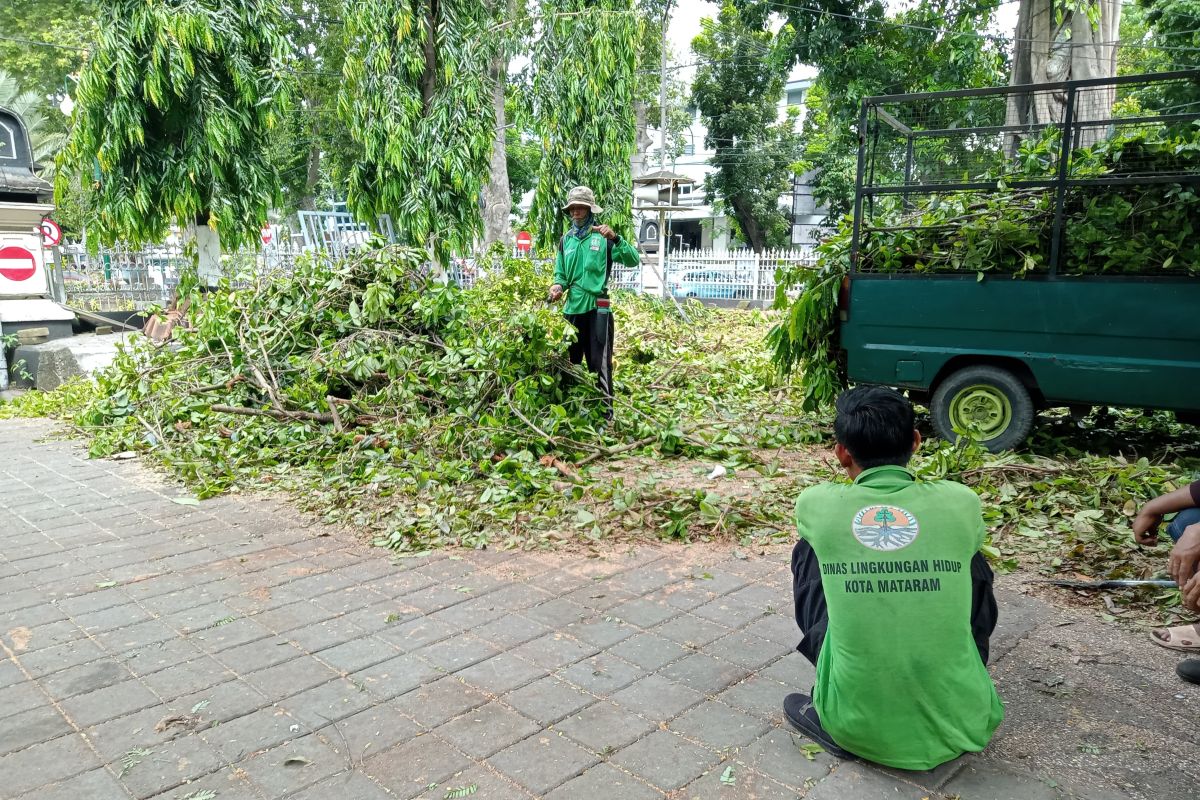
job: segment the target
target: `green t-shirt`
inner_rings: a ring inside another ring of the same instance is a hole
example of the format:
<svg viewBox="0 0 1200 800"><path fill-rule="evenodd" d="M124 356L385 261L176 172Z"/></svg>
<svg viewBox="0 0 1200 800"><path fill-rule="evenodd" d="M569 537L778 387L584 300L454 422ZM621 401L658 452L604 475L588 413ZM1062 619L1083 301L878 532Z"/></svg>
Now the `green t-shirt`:
<svg viewBox="0 0 1200 800"><path fill-rule="evenodd" d="M799 535L810 543L820 563L829 616L828 630L818 659L814 703L826 730L841 747L871 761L911 771L929 769L967 752L983 750L1003 717L1003 707L974 643L970 623L972 592L970 561L983 543L984 529L978 497L967 487L948 481L920 482L903 467L886 466L865 470L852 485L824 484L805 489L795 504Z"/></svg>

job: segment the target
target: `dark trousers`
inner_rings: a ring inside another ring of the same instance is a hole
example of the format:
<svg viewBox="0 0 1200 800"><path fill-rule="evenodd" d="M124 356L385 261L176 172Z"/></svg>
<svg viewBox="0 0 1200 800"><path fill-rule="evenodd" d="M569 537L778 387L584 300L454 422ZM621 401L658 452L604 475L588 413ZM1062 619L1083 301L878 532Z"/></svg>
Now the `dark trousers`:
<svg viewBox="0 0 1200 800"><path fill-rule="evenodd" d="M796 621L804 637L796 649L815 665L828 628L828 611L823 589L820 564L810 544L803 539L794 546L791 562ZM982 553L976 553L970 563L972 586L971 628L974 640L984 664L989 661L989 639L995 628L998 617L998 610L993 591L994 574Z"/></svg>
<svg viewBox="0 0 1200 800"><path fill-rule="evenodd" d="M566 318L578 331L576 340L569 348L569 359L572 364L580 364L586 360L588 370L597 376L597 382L604 399L607 417L611 418L613 402L612 369L612 357L615 334L615 325L611 312L602 313L594 309L581 314L566 314Z"/></svg>

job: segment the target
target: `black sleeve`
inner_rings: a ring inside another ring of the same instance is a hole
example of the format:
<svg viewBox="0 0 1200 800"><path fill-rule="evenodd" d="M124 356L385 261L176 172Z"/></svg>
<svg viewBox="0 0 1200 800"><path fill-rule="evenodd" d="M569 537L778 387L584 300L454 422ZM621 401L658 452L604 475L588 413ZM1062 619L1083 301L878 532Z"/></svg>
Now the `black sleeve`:
<svg viewBox="0 0 1200 800"><path fill-rule="evenodd" d="M1191 483L1189 487L1193 503L1196 507L1200 507L1200 479Z"/></svg>

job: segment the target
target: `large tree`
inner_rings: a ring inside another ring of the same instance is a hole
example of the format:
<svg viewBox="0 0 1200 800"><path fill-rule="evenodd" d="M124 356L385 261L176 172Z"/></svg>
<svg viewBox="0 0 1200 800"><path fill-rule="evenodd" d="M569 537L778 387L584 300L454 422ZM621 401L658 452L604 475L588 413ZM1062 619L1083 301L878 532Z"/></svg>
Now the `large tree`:
<svg viewBox="0 0 1200 800"><path fill-rule="evenodd" d="M787 227L786 211L780 209L780 197L788 190L794 166L800 154L800 142L792 117L779 121L779 108L793 56L788 29L773 34L763 17L740 10L731 2L724 4L716 20L705 20L704 31L692 44L700 60L693 88L693 99L707 127L706 144L714 151L713 170L705 184L710 201L717 201L734 218L747 244L758 253L774 242Z"/></svg>
<svg viewBox="0 0 1200 800"><path fill-rule="evenodd" d="M1116 76L1118 44L1122 0L1081 0L1065 4L1051 0L1021 0L1016 28L1011 80L1012 86ZM1034 126L1062 122L1066 100L1065 91L1010 94L1006 125ZM1098 86L1079 93L1076 98L1073 117L1080 121L1109 119L1115 97L1115 88ZM1080 128L1076 141L1077 145L1086 146L1107 135L1105 125ZM1010 150L1014 153L1021 136L1011 135Z"/></svg>
<svg viewBox="0 0 1200 800"><path fill-rule="evenodd" d="M566 223L560 207L571 187L581 184L590 186L606 211L605 220L618 229L627 228L631 220L632 187L630 169L635 137L634 104L637 28L632 0L541 0L541 33L534 47L534 95L536 126L544 150L530 219L538 249L548 251L554 247Z"/></svg>
<svg viewBox="0 0 1200 800"><path fill-rule="evenodd" d="M794 49L798 61L816 66L820 72L808 97L803 133L805 146L802 168L813 173L814 197L836 217L848 211L853 197L861 102L866 96L996 86L1007 82L1007 57L1003 42L978 34L992 23L1001 0L920 0L911 8L889 16L881 3L834 0L813 0L805 5L830 13L819 15L793 8L786 9L786 18L795 30ZM940 103L925 110L926 118L909 122L945 128L1002 123L1003 119L981 119L969 115L979 109L969 104ZM754 6L763 7L761 0L746 0Z"/></svg>
<svg viewBox="0 0 1200 800"><path fill-rule="evenodd" d="M289 105L290 82L280 0L111 0L102 7L99 35L81 76L72 130L60 161L59 193L69 192L71 175L92 175L90 204L99 238L109 243L120 238L135 243L160 241L173 223L192 228L202 253L202 271L217 246L216 234L228 244L253 240L279 194L279 177L267 155L271 133Z"/></svg>
<svg viewBox="0 0 1200 800"><path fill-rule="evenodd" d="M292 48L297 101L272 138L271 157L280 172L283 186L282 211L313 210L318 206L318 196L332 185L342 182L358 152L337 115L337 101L343 62L347 47L341 20L342 0L284 0L286 35Z"/></svg>
<svg viewBox="0 0 1200 800"><path fill-rule="evenodd" d="M389 213L402 240L429 248L432 257L445 264L453 252L468 252L483 229L479 203L495 134L492 81L489 75L496 38L490 31L494 20L491 6L474 0L347 0L342 16L350 46L345 59L340 107L343 121L362 152L349 174L348 203L363 220Z"/></svg>
<svg viewBox="0 0 1200 800"><path fill-rule="evenodd" d="M511 58L525 38L528 20L526 0L489 0L498 23L496 30L498 38L489 67L494 119L494 131L488 179L483 189L484 243L485 248L495 243L509 244L511 237L510 219L513 205L507 148L511 137L507 108L510 82L509 69Z"/></svg>
<svg viewBox="0 0 1200 800"><path fill-rule="evenodd" d="M17 80L23 89L44 97L59 96L75 87L70 76L78 73L83 63L87 48L95 42L101 3L97 0L3 0L0 4L0 51L0 66ZM49 121L65 128L66 119Z"/></svg>

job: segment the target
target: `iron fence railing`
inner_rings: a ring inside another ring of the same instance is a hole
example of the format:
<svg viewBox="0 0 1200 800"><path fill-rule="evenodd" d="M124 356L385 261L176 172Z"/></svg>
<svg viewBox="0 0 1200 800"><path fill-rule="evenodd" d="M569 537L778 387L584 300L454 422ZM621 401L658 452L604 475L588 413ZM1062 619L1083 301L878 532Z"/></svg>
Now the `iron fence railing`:
<svg viewBox="0 0 1200 800"><path fill-rule="evenodd" d="M751 250L693 250L669 255L660 285L657 264L653 259L634 269L614 265L612 284L629 290L659 293L681 299L724 301L751 301L757 304L769 303L775 299L777 274L780 269L816 267L816 254L811 247L791 250L772 250L756 253Z"/></svg>
<svg viewBox="0 0 1200 800"><path fill-rule="evenodd" d="M133 311L168 302L179 282L180 274L188 258L182 236L174 232L163 244L134 247L119 243L112 246L88 246L81 242L65 243L52 251L52 283L61 289L67 302L85 310ZM262 277L277 271L293 270L298 257L320 253L338 259L355 250L369 247L376 237L395 240L391 220L386 215L380 218L375 229L355 222L350 215L340 212L298 212L295 225L286 222L264 226L261 246L222 252L221 274L233 281Z"/></svg>
<svg viewBox="0 0 1200 800"><path fill-rule="evenodd" d="M136 311L170 302L189 258L181 237L174 235L161 245L137 247L123 245L92 247L70 242L54 249L52 280L72 307L92 311ZM815 254L811 248L758 252L747 250L696 250L670 255L664 276L654 256L645 256L641 265L633 268L614 263L609 286L632 291L706 301L750 301L762 305L774 300L777 269L815 266ZM391 220L381 219L379 232L371 232L345 214L330 212L299 212L296 225L274 224L264 229L262 246L222 253L222 275L234 282L260 279L275 272L292 270L299 258L321 253L335 259L387 238ZM464 288L471 288L497 270L489 258L452 258L444 277ZM513 257L524 255L514 248Z"/></svg>
<svg viewBox="0 0 1200 800"><path fill-rule="evenodd" d="M1073 228L1098 201L1110 203L1117 193L1158 186L1166 194L1171 183L1194 188L1200 181L1200 170L1191 155L1200 118L1200 69L1173 73L865 98L859 121L860 144L854 208L851 260L855 271L896 273L961 269L946 241L963 230L963 222L996 219L999 225L1013 224L1010 251L1020 250L1033 274L1077 273L1089 269L1087 243L1072 242ZM1162 204L1135 204L1112 212L1114 238L1131 237L1152 228ZM1156 269L1172 265L1165 247ZM1013 252L996 253L996 259L1012 257Z"/></svg>

